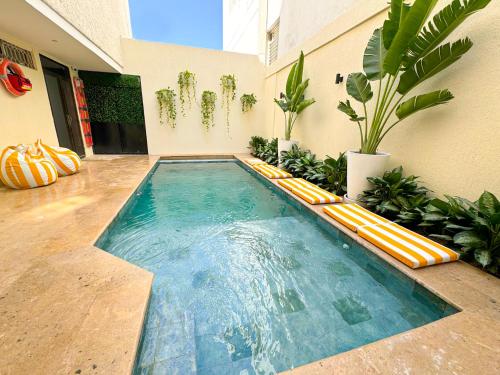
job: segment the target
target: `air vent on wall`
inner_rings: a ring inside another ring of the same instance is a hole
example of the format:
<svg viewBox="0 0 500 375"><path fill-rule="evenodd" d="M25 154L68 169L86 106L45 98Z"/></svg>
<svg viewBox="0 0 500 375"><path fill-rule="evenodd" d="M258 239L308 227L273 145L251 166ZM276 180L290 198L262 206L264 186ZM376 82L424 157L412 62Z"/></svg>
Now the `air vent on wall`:
<svg viewBox="0 0 500 375"><path fill-rule="evenodd" d="M25 66L32 69L36 69L35 65L33 55L31 51L24 49L6 41L0 38L0 58L6 58L10 60L15 63Z"/></svg>

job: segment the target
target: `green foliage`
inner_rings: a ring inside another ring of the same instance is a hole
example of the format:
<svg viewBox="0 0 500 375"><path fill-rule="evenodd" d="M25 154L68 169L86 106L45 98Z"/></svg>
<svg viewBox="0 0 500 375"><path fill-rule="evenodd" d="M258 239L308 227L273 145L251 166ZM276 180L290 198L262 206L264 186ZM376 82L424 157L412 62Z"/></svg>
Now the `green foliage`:
<svg viewBox="0 0 500 375"><path fill-rule="evenodd" d="M211 91L206 90L202 92L201 107L202 124L208 132L210 126L215 126L214 119L215 104L217 97L215 93Z"/></svg>
<svg viewBox="0 0 500 375"><path fill-rule="evenodd" d="M344 196L347 192L347 159L343 151L336 159L329 156L324 160L324 164L323 169L324 177L323 188L339 196Z"/></svg>
<svg viewBox="0 0 500 375"><path fill-rule="evenodd" d="M88 108L91 122L134 124L144 124L144 115L140 77L136 76L107 73L100 73L84 71L80 71L79 76L84 82Z"/></svg>
<svg viewBox="0 0 500 375"><path fill-rule="evenodd" d="M226 112L226 125L229 133L229 122L230 106L231 102L235 100L236 94L236 79L234 75L223 75L220 79L222 90L222 100L221 104L223 109L225 106Z"/></svg>
<svg viewBox="0 0 500 375"><path fill-rule="evenodd" d="M180 72L178 75L179 97L181 105L181 111L183 116L185 117L185 107L186 99L188 102L188 108L191 109L192 101L196 101L196 75L190 71L186 70L187 71Z"/></svg>
<svg viewBox="0 0 500 375"><path fill-rule="evenodd" d="M240 99L242 106L242 112L247 112L251 110L254 104L255 105L257 101L257 100L254 94L253 93L251 94L243 94Z"/></svg>
<svg viewBox="0 0 500 375"><path fill-rule="evenodd" d="M175 99L176 95L174 91L169 87L167 89L163 89L156 92L157 101L159 106L160 123L163 124L165 123L171 127L175 129L176 123L176 116L177 116Z"/></svg>
<svg viewBox="0 0 500 375"><path fill-rule="evenodd" d="M304 93L309 83L309 79L303 80L304 55L302 50L299 59L292 67L287 80L286 87L286 92L282 93L280 99L274 99L275 103L280 107L284 114L285 120L285 139L290 140L292 130L298 115L306 108L314 103L315 99L305 99Z"/></svg>
<svg viewBox="0 0 500 375"><path fill-rule="evenodd" d="M463 198L446 196L446 200L434 199L426 209L423 216L424 220L422 224L429 231L433 232L432 236L459 247L463 260L479 265L490 273L500 276L500 202L492 193L485 191L476 202L471 202Z"/></svg>
<svg viewBox="0 0 500 375"><path fill-rule="evenodd" d="M441 45L458 26L471 15L487 6L492 0L454 0L440 11L429 22L428 20L438 0L414 0L411 4L406 4L404 0L391 0L388 18L384 23L382 29L376 29L370 39L364 53L363 60L364 73L350 73L346 85L348 94L362 104L363 112L360 116L348 101L340 102L338 109L347 115L350 120L357 123L360 134L360 153L376 154L379 145L391 129L404 119L422 110L446 103L452 99L453 95L445 89L417 95L402 102L411 91L430 78L441 72L460 59L472 46L472 42L467 38ZM372 113L368 113L366 104L375 96L376 102ZM378 81L377 88L373 91L369 81Z"/></svg>
<svg viewBox="0 0 500 375"><path fill-rule="evenodd" d="M360 201L366 205L368 209L392 220L411 226L417 225L421 220L421 212L430 201L428 189L418 184L418 176L403 176L403 168L399 167L390 171L386 171L382 177L373 177L367 178L373 186L373 188L364 192L360 197Z"/></svg>
<svg viewBox="0 0 500 375"><path fill-rule="evenodd" d="M261 137L252 137L250 141L250 147L252 151L252 155L264 161L269 164L276 166L278 165L278 138L273 138L270 142Z"/></svg>
<svg viewBox="0 0 500 375"><path fill-rule="evenodd" d="M257 150L259 150L259 149L267 144L267 140L265 138L258 136L252 136L249 142L249 147L250 151L253 156L257 156Z"/></svg>
<svg viewBox="0 0 500 375"><path fill-rule="evenodd" d="M340 153L337 159L329 157L323 161L317 159L315 155L308 150L300 149L297 145L293 145L289 151L282 152L281 159L281 164L284 169L291 173L294 177L303 178L325 189L338 195L343 195L346 191L347 161L344 153Z"/></svg>

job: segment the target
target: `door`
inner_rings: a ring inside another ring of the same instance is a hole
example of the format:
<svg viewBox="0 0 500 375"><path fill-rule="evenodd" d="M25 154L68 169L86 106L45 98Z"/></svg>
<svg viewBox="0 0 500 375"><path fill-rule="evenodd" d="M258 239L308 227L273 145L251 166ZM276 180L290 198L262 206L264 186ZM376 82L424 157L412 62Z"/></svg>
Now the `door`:
<svg viewBox="0 0 500 375"><path fill-rule="evenodd" d="M44 56L40 55L47 90L59 144L59 146L67 148L72 150L82 157L86 156L81 135L79 120L76 109L70 74L68 68Z"/></svg>

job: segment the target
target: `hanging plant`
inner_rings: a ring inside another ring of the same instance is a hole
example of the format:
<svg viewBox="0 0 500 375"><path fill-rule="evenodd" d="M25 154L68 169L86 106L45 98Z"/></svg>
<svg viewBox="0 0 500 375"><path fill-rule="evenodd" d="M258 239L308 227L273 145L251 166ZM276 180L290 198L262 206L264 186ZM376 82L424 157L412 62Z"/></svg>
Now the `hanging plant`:
<svg viewBox="0 0 500 375"><path fill-rule="evenodd" d="M215 93L211 91L206 90L202 92L201 107L202 123L206 130L209 130L210 126L215 126L214 119L215 104L217 97Z"/></svg>
<svg viewBox="0 0 500 375"><path fill-rule="evenodd" d="M173 89L169 88L156 91L156 95L159 107L160 123L169 125L170 127L175 128L176 124L176 116L177 116L175 99L176 95Z"/></svg>
<svg viewBox="0 0 500 375"><path fill-rule="evenodd" d="M242 112L247 112L251 110L254 104L256 104L257 100L254 94L253 93L251 94L243 94L240 99L242 106Z"/></svg>
<svg viewBox="0 0 500 375"><path fill-rule="evenodd" d="M230 103L235 100L236 94L236 79L234 75L224 75L220 78L222 89L222 96L223 94L222 103L222 108L226 108L226 125L229 133L229 123Z"/></svg>
<svg viewBox="0 0 500 375"><path fill-rule="evenodd" d="M178 74L179 96L180 101L181 105L181 111L184 117L185 115L185 104L187 99L189 110L191 107L192 101L196 100L196 78L195 74L187 70Z"/></svg>

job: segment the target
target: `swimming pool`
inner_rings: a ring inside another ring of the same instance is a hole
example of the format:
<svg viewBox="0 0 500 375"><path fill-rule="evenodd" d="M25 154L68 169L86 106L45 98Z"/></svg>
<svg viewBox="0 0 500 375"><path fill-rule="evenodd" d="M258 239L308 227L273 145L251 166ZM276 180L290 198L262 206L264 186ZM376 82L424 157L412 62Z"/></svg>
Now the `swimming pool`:
<svg viewBox="0 0 500 375"><path fill-rule="evenodd" d="M135 370L136 374L271 374L308 363L414 328L455 313L456 309L404 275L287 196L273 185L238 162L159 163L97 242L97 246L155 274L151 299Z"/></svg>

